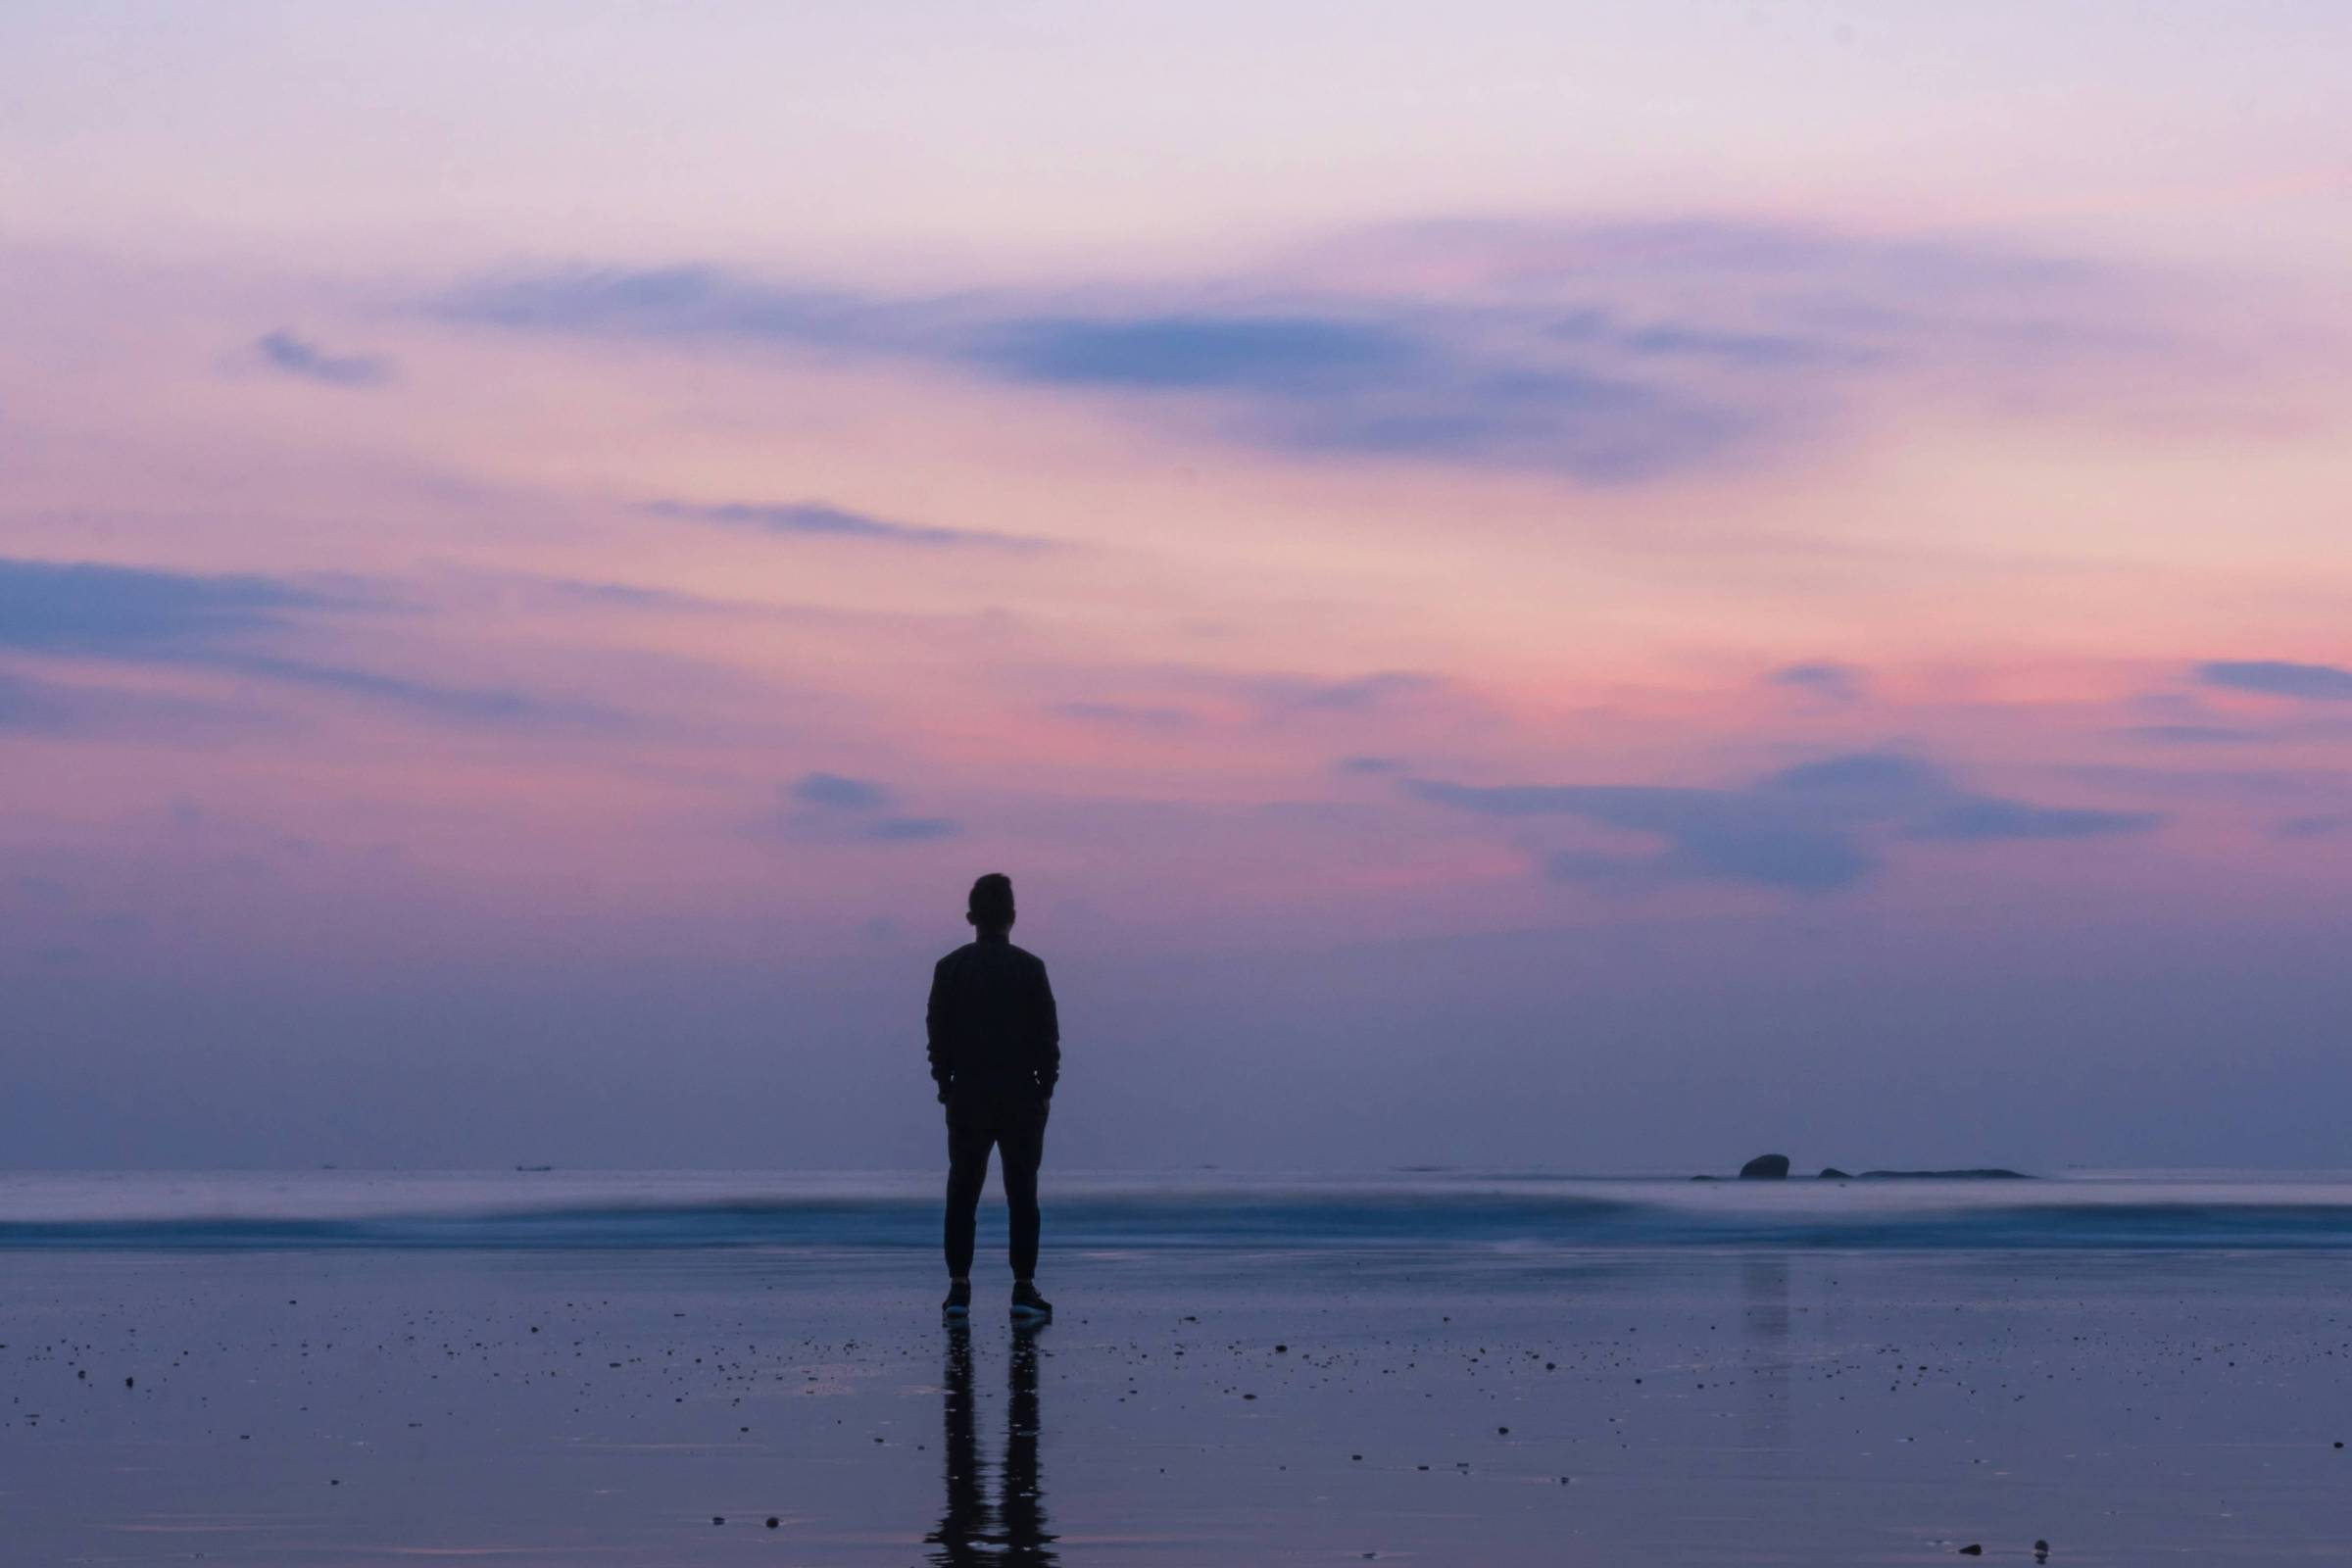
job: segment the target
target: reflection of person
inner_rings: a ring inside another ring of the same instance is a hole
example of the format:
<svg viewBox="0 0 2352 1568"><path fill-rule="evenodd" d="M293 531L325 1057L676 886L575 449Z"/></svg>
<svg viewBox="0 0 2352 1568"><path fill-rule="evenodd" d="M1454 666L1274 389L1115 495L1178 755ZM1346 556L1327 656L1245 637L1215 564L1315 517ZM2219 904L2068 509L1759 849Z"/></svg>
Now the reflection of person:
<svg viewBox="0 0 2352 1568"><path fill-rule="evenodd" d="M1014 1327L1010 1355L1006 1438L1001 1489L1000 1512L1006 1562L1050 1564L1055 1560L1050 1544L1054 1539L1047 1531L1039 1449L1042 1418L1038 1389L1039 1358L1035 1324L1021 1324Z"/></svg>
<svg viewBox="0 0 2352 1568"><path fill-rule="evenodd" d="M925 1541L938 1548L928 1560L939 1568L963 1568L967 1565L1015 1563L1050 1568L1057 1561L1045 1514L1039 1457L1040 1414L1036 1322L1016 1325L1011 1348L1007 1431L999 1498L992 1516L976 1434L970 1336L963 1321L951 1322L943 1403L945 1434L945 1503L938 1528Z"/></svg>
<svg viewBox="0 0 2352 1568"><path fill-rule="evenodd" d="M944 1240L952 1287L942 1309L952 1317L968 1313L976 1212L993 1148L998 1152L1009 1215L1014 1315L1046 1318L1053 1309L1035 1286L1040 1227L1037 1180L1050 1102L1058 1078L1060 1058L1056 1006L1043 961L1008 941L1017 914L1009 878L994 873L980 877L971 888L966 918L975 929L975 940L942 958L935 968L927 1015L931 1074L946 1111L950 1157Z"/></svg>
<svg viewBox="0 0 2352 1568"><path fill-rule="evenodd" d="M984 1544L988 1521L974 1425L971 1350L968 1327L958 1320L951 1325L943 1398L945 1434L945 1503L938 1528L926 1541L943 1548L932 1556L933 1563L952 1565L990 1560Z"/></svg>

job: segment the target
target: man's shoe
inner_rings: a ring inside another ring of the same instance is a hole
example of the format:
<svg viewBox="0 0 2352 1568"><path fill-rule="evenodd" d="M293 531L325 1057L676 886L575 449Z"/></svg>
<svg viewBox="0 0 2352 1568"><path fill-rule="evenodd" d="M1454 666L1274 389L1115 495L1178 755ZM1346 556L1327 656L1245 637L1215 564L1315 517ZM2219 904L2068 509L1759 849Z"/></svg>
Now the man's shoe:
<svg viewBox="0 0 2352 1568"><path fill-rule="evenodd" d="M943 1315L949 1317L960 1317L968 1315L971 1299L971 1288L968 1281L952 1282L948 1296L942 1304Z"/></svg>
<svg viewBox="0 0 2352 1568"><path fill-rule="evenodd" d="M1053 1305L1041 1296L1033 1283L1023 1282L1015 1286L1011 1303L1011 1312L1015 1317L1049 1318L1053 1315Z"/></svg>

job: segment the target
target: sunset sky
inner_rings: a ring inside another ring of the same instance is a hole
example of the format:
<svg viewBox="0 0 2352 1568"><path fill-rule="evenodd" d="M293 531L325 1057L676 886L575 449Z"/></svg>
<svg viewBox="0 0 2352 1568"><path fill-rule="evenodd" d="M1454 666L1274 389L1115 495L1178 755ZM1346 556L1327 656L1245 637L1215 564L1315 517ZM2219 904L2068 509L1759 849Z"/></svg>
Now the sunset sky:
<svg viewBox="0 0 2352 1568"><path fill-rule="evenodd" d="M1083 1165L1710 1167L1783 1148L1800 1163L2342 1164L2352 1064L2352 7L2328 3L951 4L13 4L0 11L0 1164L926 1165L939 1137L921 1058L921 992L975 873L1007 870L1061 997L1069 1056L1050 1161Z"/></svg>

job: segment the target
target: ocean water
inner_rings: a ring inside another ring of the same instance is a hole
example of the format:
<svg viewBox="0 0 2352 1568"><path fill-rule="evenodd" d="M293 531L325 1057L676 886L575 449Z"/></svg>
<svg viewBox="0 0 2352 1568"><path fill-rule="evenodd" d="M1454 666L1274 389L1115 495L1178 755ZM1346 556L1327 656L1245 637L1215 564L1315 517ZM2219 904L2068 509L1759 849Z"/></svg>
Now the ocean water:
<svg viewBox="0 0 2352 1568"><path fill-rule="evenodd" d="M1091 1251L1446 1250L1520 1252L1693 1249L2255 1252L2352 1250L2352 1172L2084 1171L2024 1180L1694 1182L1683 1177L1417 1170L1340 1176L1222 1173L1050 1173L1046 1199L1052 1246ZM626 1172L580 1171L320 1172L17 1174L0 1176L0 1251L506 1250L750 1249L886 1252L937 1245L938 1178L931 1173ZM984 1225L1002 1222L994 1198L983 1205Z"/></svg>

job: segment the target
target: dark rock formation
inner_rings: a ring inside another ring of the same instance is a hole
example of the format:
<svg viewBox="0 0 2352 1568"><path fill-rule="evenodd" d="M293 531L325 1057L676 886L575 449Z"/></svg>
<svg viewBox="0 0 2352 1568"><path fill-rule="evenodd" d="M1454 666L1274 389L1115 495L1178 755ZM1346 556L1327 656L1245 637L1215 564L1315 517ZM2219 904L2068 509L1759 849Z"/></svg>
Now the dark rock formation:
<svg viewBox="0 0 2352 1568"><path fill-rule="evenodd" d="M1851 1174L1831 1165L1821 1170L1818 1179L1829 1180L1852 1180Z"/></svg>
<svg viewBox="0 0 2352 1568"><path fill-rule="evenodd" d="M1787 1178L1789 1168L1789 1159L1786 1154L1768 1153L1756 1157L1748 1161L1740 1170L1740 1178L1745 1180L1782 1180Z"/></svg>

